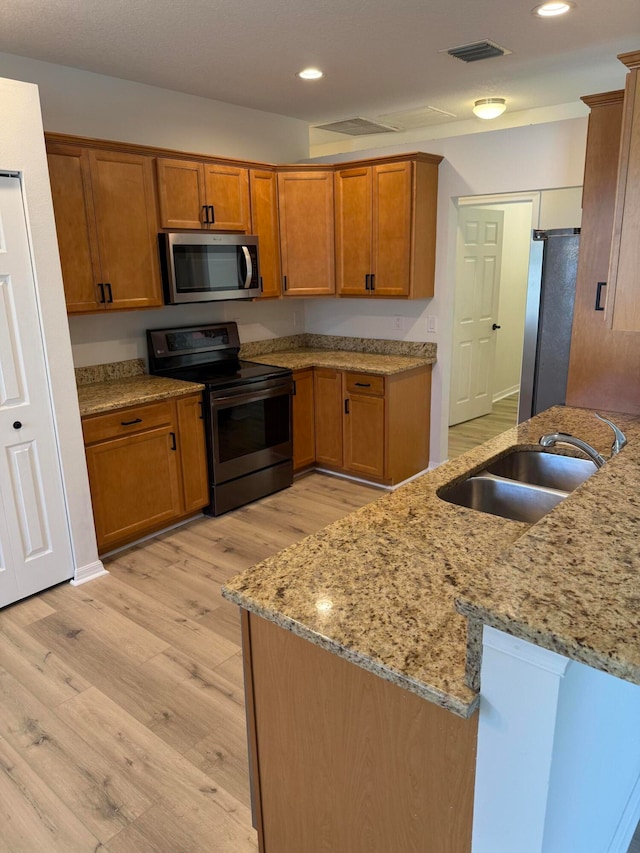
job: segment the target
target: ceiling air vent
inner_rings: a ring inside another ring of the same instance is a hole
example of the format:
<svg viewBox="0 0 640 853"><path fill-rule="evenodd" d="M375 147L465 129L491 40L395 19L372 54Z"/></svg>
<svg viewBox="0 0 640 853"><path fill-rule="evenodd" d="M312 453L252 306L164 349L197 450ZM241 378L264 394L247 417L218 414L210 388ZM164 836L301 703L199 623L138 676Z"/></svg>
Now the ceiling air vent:
<svg viewBox="0 0 640 853"><path fill-rule="evenodd" d="M468 63L506 55L511 53L509 49L504 48L489 40L485 40L464 45L440 51Z"/></svg>
<svg viewBox="0 0 640 853"><path fill-rule="evenodd" d="M389 125L379 123L363 117L356 117L348 119L317 126L314 128L334 132L356 136L392 132L397 132L399 128Z"/></svg>

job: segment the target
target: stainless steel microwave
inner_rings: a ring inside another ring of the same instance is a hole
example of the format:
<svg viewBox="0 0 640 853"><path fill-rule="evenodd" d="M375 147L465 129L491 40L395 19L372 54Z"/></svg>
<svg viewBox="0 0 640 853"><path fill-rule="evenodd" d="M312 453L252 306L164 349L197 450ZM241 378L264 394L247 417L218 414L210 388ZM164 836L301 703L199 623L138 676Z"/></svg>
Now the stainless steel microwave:
<svg viewBox="0 0 640 853"><path fill-rule="evenodd" d="M260 292L260 283L258 259L258 236L211 233L197 233L175 232L159 234L160 255L166 304L176 304L256 297Z"/></svg>

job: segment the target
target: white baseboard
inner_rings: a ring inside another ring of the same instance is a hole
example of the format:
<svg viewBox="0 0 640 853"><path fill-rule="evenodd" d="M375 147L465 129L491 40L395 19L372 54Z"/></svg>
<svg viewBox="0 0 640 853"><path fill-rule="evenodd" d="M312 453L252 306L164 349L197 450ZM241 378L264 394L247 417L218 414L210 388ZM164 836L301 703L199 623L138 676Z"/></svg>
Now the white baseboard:
<svg viewBox="0 0 640 853"><path fill-rule="evenodd" d="M636 782L632 790L620 820L608 849L606 853L627 853L630 843L640 819L640 777Z"/></svg>
<svg viewBox="0 0 640 853"><path fill-rule="evenodd" d="M520 391L520 385L518 384L506 389L504 389L496 393L492 397L492 403L495 403L499 401Z"/></svg>
<svg viewBox="0 0 640 853"><path fill-rule="evenodd" d="M430 462L428 468L422 470L414 475L399 483L394 485L387 485L378 483L341 472L334 471L329 469L317 468L312 469L314 473L321 473L336 477L371 486L386 491L394 491L404 485L420 477L439 466L442 463Z"/></svg>
<svg viewBox="0 0 640 853"><path fill-rule="evenodd" d="M101 561L98 560L94 562L77 568L74 577L69 583L73 586L78 586L93 580L99 577L110 574L104 567Z"/></svg>

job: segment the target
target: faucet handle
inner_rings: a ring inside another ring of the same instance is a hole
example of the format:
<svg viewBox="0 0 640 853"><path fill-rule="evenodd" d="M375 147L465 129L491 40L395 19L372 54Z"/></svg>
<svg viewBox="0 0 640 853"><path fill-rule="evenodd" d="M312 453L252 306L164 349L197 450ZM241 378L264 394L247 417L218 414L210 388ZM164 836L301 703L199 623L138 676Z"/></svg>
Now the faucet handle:
<svg viewBox="0 0 640 853"><path fill-rule="evenodd" d="M615 423L597 413L595 413L596 418L609 426L613 430L615 438L614 439L611 450L611 456L616 455L627 443L627 439L625 435Z"/></svg>

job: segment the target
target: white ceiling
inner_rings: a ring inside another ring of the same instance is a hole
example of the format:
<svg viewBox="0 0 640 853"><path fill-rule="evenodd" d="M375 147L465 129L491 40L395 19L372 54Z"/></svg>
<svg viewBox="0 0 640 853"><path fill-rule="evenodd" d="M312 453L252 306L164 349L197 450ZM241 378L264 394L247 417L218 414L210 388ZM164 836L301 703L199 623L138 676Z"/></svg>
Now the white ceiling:
<svg viewBox="0 0 640 853"><path fill-rule="evenodd" d="M615 54L640 48L640 0L576 0L575 10L561 18L542 20L530 14L535 0L283 0L2 0L0 51L78 68L288 116L319 124L354 116L377 117L429 105L467 120L474 99L491 96L505 97L510 111L576 102L580 95L623 87L625 71ZM509 56L466 64L439 51L487 38L512 51ZM294 73L312 64L325 70L324 80L303 83Z"/></svg>

